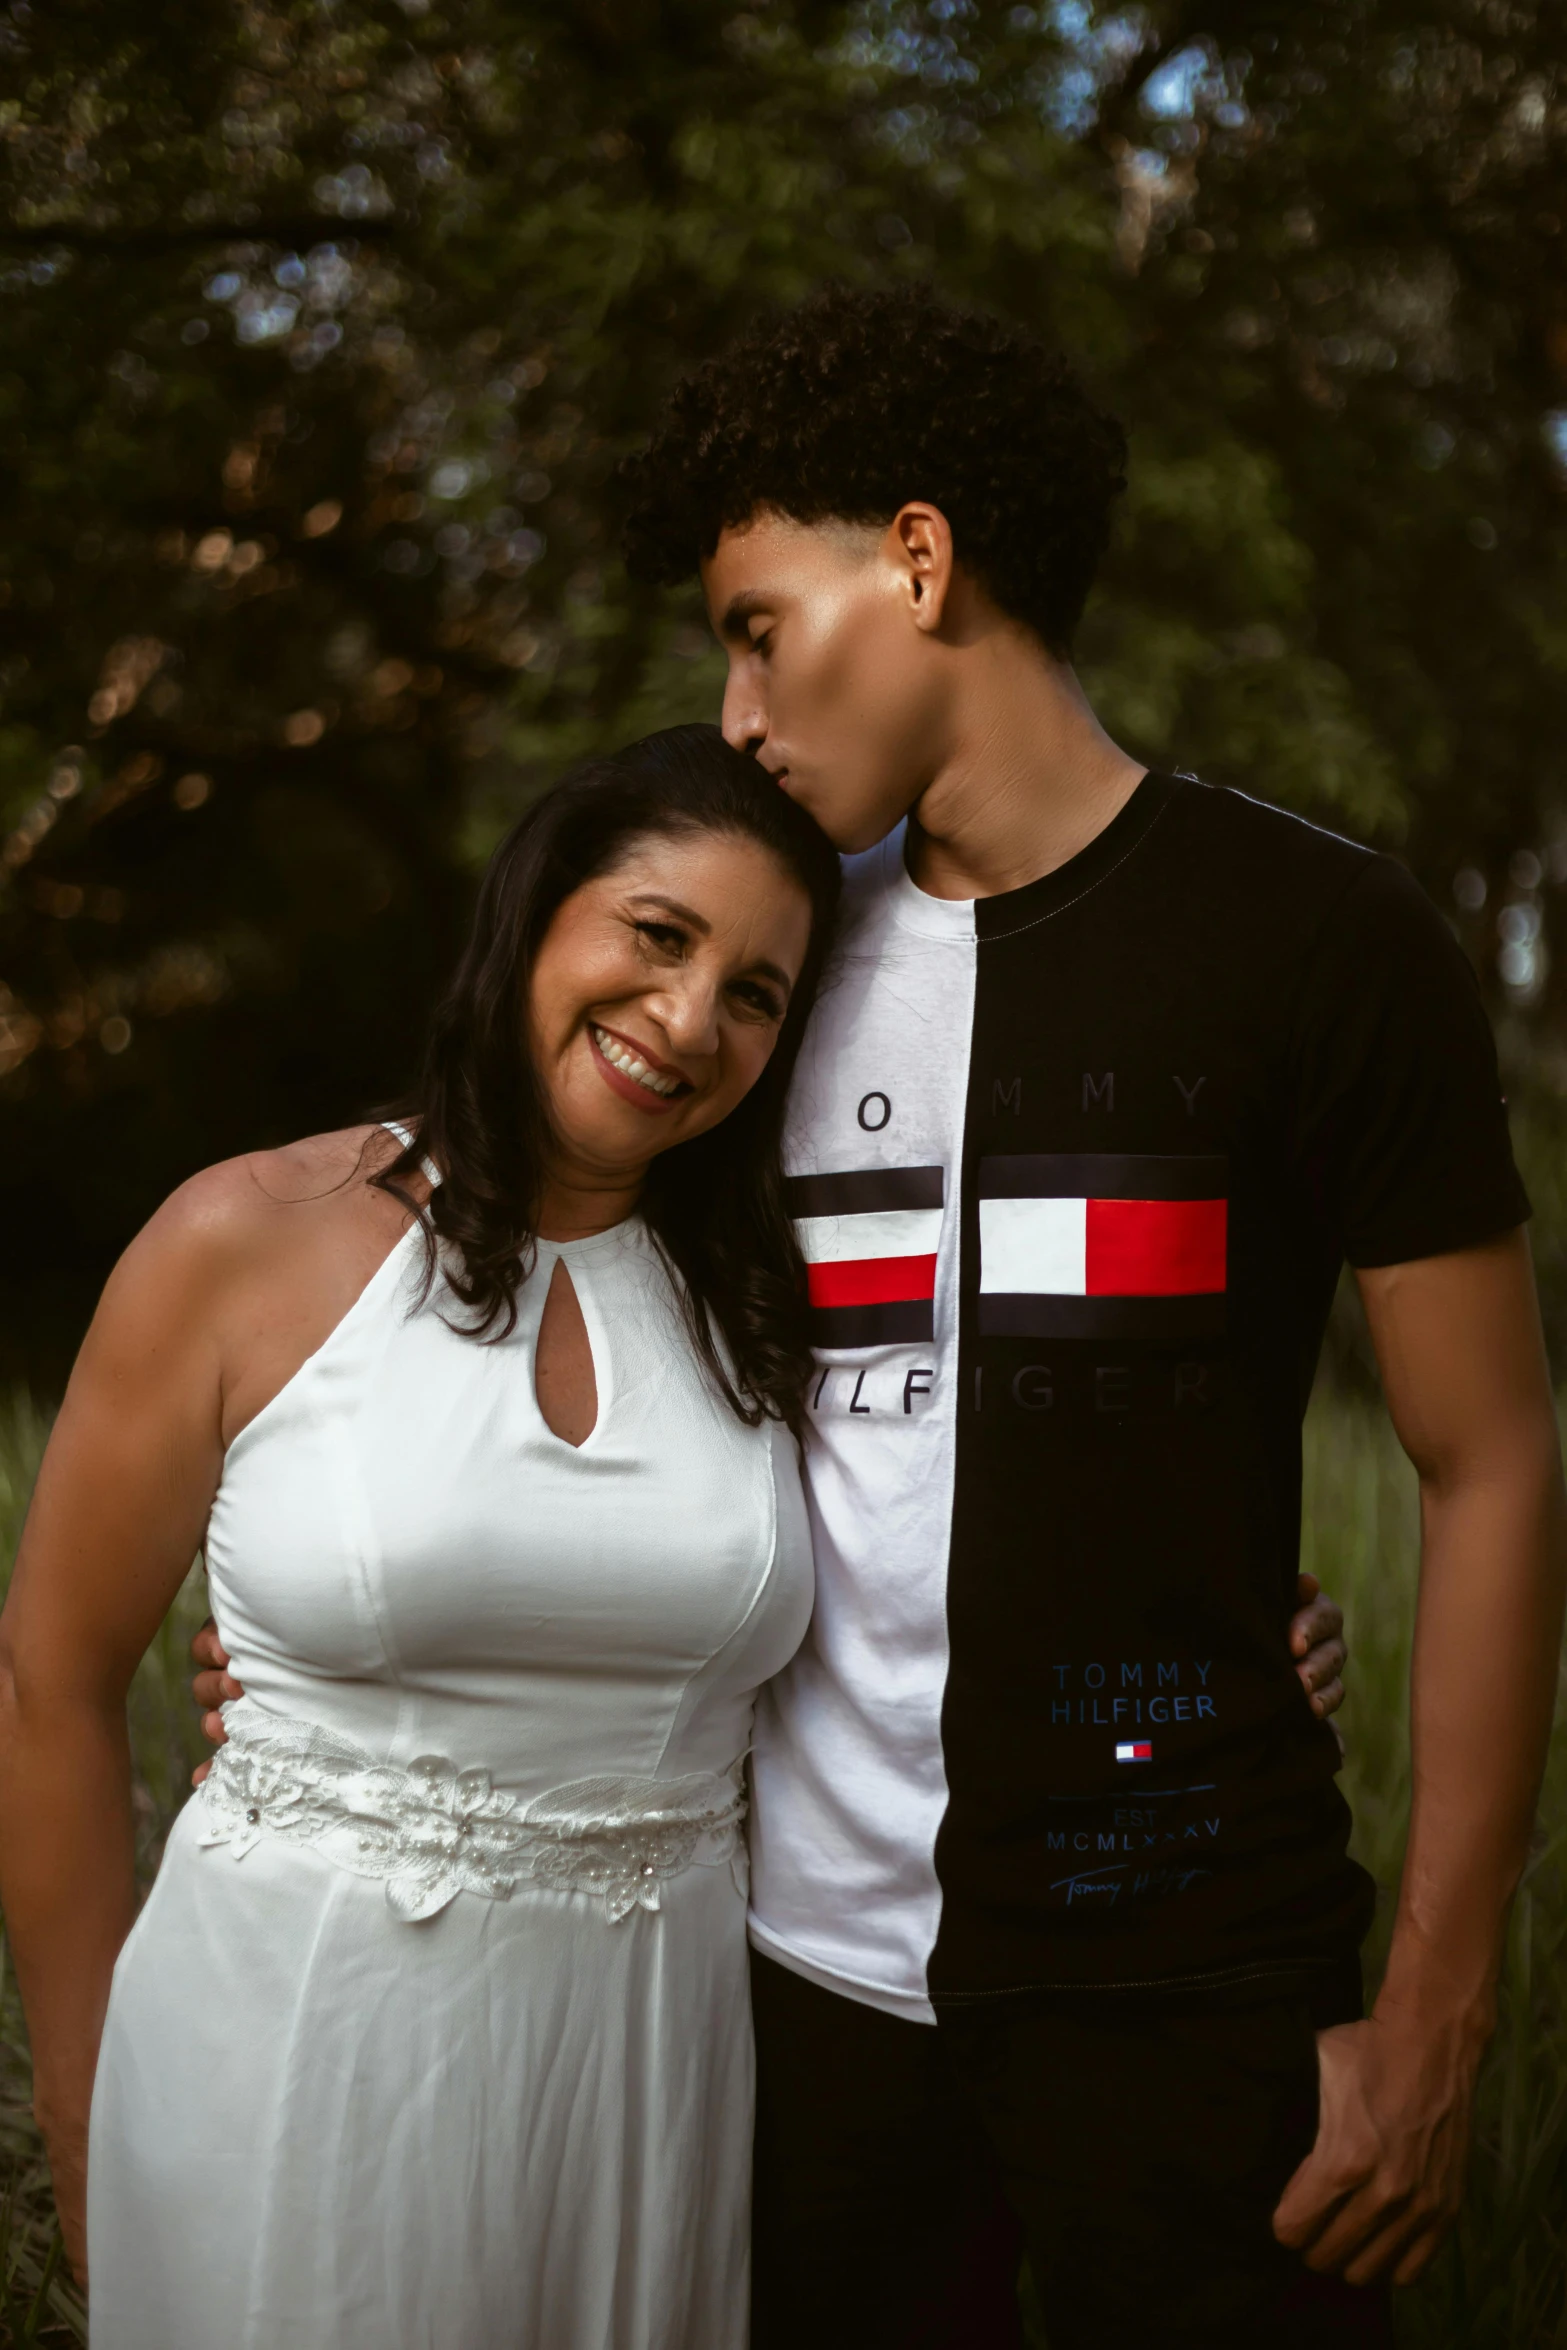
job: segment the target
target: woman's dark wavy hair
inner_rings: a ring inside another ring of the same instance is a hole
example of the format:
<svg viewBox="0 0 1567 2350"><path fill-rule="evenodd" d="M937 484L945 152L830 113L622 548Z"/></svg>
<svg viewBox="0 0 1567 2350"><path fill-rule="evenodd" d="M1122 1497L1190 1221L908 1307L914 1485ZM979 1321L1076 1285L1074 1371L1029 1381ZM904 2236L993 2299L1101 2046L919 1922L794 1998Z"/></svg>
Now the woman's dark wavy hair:
<svg viewBox="0 0 1567 2350"><path fill-rule="evenodd" d="M808 893L812 916L809 946L772 1058L755 1086L722 1123L652 1160L639 1212L683 1285L686 1317L699 1356L730 1405L747 1425L773 1416L800 1433L810 1366L803 1263L785 1206L780 1151L785 1094L833 930L840 885L838 858L823 834L752 759L730 748L713 725L672 727L574 770L526 813L496 851L481 887L471 938L434 1019L419 1084L397 1111L416 1139L371 1180L419 1212L426 1236L426 1288L440 1266L470 1316L465 1334L499 1340L515 1328L518 1290L531 1273L549 1138L546 1100L527 1048L525 988L552 917L574 890L615 866L638 839L714 833L754 840ZM404 1187L428 1156L443 1177L422 1211Z"/></svg>

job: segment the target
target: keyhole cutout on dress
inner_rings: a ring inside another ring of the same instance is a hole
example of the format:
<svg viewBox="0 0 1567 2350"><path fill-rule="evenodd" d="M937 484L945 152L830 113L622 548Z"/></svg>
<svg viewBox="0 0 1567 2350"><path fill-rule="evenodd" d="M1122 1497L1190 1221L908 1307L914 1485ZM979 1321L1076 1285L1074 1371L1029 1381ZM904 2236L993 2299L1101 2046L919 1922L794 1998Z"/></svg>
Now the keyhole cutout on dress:
<svg viewBox="0 0 1567 2350"><path fill-rule="evenodd" d="M572 1447L579 1447L594 1430L598 1414L596 1375L590 1342L578 1296L563 1258L556 1260L540 1321L534 1364L535 1391L540 1413L552 1433Z"/></svg>

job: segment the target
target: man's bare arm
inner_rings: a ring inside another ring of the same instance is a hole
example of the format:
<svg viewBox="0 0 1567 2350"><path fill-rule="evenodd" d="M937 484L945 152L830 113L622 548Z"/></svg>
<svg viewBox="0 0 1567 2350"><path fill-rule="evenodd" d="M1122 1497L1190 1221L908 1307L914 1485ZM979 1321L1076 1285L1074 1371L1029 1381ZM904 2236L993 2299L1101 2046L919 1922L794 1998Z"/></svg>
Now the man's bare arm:
<svg viewBox="0 0 1567 2350"><path fill-rule="evenodd" d="M1462 2195L1475 2076L1490 2031L1508 1908L1524 1864L1553 1715L1567 1574L1567 1522L1558 1434L1526 1240L1521 1231L1479 1249L1361 1274L1360 1286L1394 1425L1420 1479L1422 1559L1412 1678L1412 1814L1388 1972L1369 2021L1321 2033L1322 2105L1318 2141L1280 2201L1275 2230L1316 2268L1343 2272L1352 2282L1409 2281L1427 2262Z"/></svg>

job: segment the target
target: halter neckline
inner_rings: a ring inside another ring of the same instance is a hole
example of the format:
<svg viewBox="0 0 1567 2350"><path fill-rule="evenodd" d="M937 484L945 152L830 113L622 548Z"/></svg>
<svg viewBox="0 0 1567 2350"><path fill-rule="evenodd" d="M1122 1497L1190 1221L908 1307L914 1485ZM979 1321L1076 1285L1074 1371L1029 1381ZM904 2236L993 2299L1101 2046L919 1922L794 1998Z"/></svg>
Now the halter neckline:
<svg viewBox="0 0 1567 2350"><path fill-rule="evenodd" d="M414 1137L411 1131L396 1121L385 1120L380 1123L406 1149L414 1147ZM421 1171L433 1186L438 1186L442 1180L440 1171L428 1157L421 1157L420 1163Z"/></svg>

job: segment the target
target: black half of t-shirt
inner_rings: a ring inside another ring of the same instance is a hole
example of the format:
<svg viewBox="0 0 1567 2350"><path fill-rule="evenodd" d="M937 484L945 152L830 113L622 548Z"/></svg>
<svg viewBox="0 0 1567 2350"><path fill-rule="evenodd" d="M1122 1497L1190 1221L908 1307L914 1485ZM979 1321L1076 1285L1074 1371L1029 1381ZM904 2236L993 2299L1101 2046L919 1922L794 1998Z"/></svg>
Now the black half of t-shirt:
<svg viewBox="0 0 1567 2350"><path fill-rule="evenodd" d="M1045 881L979 904L973 1052L962 1167L963 1265L944 1756L950 1795L935 1854L944 1905L928 1978L937 2002L1054 1986L1143 1989L1235 1981L1342 1959L1369 1923L1371 1883L1350 1858L1333 1731L1313 1716L1286 1648L1299 1551L1302 1416L1338 1271L1461 1250L1517 1225L1529 1211L1512 1159L1491 1033L1470 967L1434 908L1399 865L1246 797L1181 778L1149 776L1105 834ZM1036 1241L1086 1232L1084 1264L1063 1270Z"/></svg>

